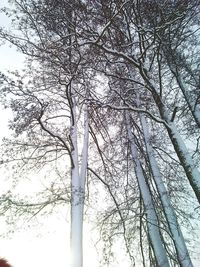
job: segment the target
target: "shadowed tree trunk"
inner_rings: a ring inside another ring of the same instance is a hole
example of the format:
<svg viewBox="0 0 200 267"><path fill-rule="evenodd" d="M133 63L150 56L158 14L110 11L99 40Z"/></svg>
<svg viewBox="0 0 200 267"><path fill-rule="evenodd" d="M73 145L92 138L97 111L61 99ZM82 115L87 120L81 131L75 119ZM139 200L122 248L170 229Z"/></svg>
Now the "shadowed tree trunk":
<svg viewBox="0 0 200 267"><path fill-rule="evenodd" d="M150 192L149 187L144 176L140 161L137 153L137 149L135 143L134 136L132 133L131 125L130 116L128 112L125 113L126 120L126 124L128 136L128 140L130 143L131 152L132 158L134 162L135 167L135 172L140 190L145 209L147 221L148 231L148 233L150 240L158 266L168 267L170 266L167 257L165 249L163 245L163 244L160 232L159 227L158 221L152 197Z"/></svg>
<svg viewBox="0 0 200 267"><path fill-rule="evenodd" d="M148 128L148 125L145 118L143 114L140 114L141 123L146 147L146 149L150 165L151 170L155 184L156 184L157 190L159 194L162 205L167 221L172 237L173 242L175 247L178 258L179 263L181 267L191 267L193 266L188 252L182 232L178 223L176 215L173 207L171 203L170 198L163 182L159 168L155 158L154 155L153 149L150 142L150 136Z"/></svg>

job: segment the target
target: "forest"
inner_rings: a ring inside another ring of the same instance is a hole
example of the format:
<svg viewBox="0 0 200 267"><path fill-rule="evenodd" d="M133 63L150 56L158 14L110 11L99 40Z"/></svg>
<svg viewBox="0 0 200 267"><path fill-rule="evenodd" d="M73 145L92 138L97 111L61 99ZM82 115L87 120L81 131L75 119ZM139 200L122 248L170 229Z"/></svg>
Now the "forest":
<svg viewBox="0 0 200 267"><path fill-rule="evenodd" d="M12 182L12 188L0 196L0 215L5 214L14 225L16 220L38 216L51 216L59 206L70 206L70 231L71 267L83 267L83 226L86 221L90 221L96 226L101 244L101 266L114 266L119 253L114 249L115 243L119 242L130 266L157 267L192 267L192 253L194 249L194 226L200 217L200 91L200 1L194 0L9 0L9 7L0 10L13 22L11 31L0 26L0 42L12 45L26 57L24 69L0 74L0 103L7 109L12 110L13 116L8 125L12 135L3 139L1 150L1 168L6 169ZM33 196L15 193L15 189L22 180L30 176L44 180L47 186Z"/></svg>

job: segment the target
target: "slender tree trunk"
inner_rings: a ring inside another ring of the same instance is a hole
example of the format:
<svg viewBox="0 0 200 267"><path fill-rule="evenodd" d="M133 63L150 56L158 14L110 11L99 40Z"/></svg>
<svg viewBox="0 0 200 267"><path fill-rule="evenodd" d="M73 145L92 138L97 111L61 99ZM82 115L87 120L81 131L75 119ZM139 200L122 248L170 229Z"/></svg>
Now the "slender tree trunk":
<svg viewBox="0 0 200 267"><path fill-rule="evenodd" d="M83 142L82 155L81 168L80 177L80 181L82 193L82 200L84 203L85 193L85 185L87 172L88 160L88 156L89 138L89 122L88 113L88 109L87 105L85 105L84 110L84 133ZM82 209L82 222L83 220L84 208L84 204L83 202Z"/></svg>
<svg viewBox="0 0 200 267"><path fill-rule="evenodd" d="M142 168L138 157L137 150L135 143L134 136L131 131L130 114L129 115L127 111L126 114L126 124L128 135L129 143L130 141L131 151L132 156L135 166L135 171L138 182L138 183L143 201L146 213L148 232L156 260L159 267L170 267L167 257L166 252L163 245L161 236L159 228L158 221L156 214L152 197L150 192L149 187L146 182Z"/></svg>
<svg viewBox="0 0 200 267"><path fill-rule="evenodd" d="M200 173L196 166L195 165L191 156L188 150L179 133L174 123L168 121L168 123L169 127L167 128L168 132L168 134L170 138L181 164L185 171L186 175L195 194L199 203L200 203Z"/></svg>
<svg viewBox="0 0 200 267"><path fill-rule="evenodd" d="M190 93L187 88L187 86L182 78L180 74L176 69L172 67L170 63L168 63L170 69L176 79L178 85L182 92L186 102L189 108L195 122L198 128L199 127L200 129L200 111L197 106L196 103L192 103L193 101L191 100Z"/></svg>
<svg viewBox="0 0 200 267"><path fill-rule="evenodd" d="M170 138L181 164L185 171L186 175L193 190L196 196L199 203L200 203L200 173L196 166L195 165L191 156L174 123L175 122L170 121L169 117L166 111L165 111L161 113L161 116L164 121L165 120L168 126L167 127L168 134Z"/></svg>
<svg viewBox="0 0 200 267"><path fill-rule="evenodd" d="M83 202L81 198L82 196L81 192L81 188L79 172L78 152L77 139L77 129L76 114L75 110L76 108L77 107L73 106L73 115L72 113L73 118L71 128L70 136L71 138L72 152L71 152L73 164L71 172L71 267L82 267L83 265L82 239L82 230L83 224L82 217L82 213L83 207L82 209Z"/></svg>
<svg viewBox="0 0 200 267"><path fill-rule="evenodd" d="M88 141L89 137L88 120L88 113L86 108L84 118L84 131L83 146L82 155L81 170L79 175L79 171L78 148L77 141L77 129L76 108L74 105L73 110L73 122L71 126L71 131L72 153L72 158L73 164L71 174L71 267L83 267L83 218L84 208L85 186L86 172L87 168L88 154Z"/></svg>
<svg viewBox="0 0 200 267"><path fill-rule="evenodd" d="M161 174L155 158L154 155L153 149L150 143L150 137L148 127L148 125L145 118L143 114L140 114L141 123L143 131L146 148L147 153L151 169L156 186L161 200L162 205L167 221L172 237L177 254L179 263L181 267L192 267L193 265L190 258L184 239L184 238L179 225L177 219L174 209L172 205L168 194L161 176Z"/></svg>
<svg viewBox="0 0 200 267"><path fill-rule="evenodd" d="M152 93L152 95L160 113L160 115L163 121L166 122L166 128L168 132L169 137L174 147L176 153L184 170L186 175L199 203L200 203L200 173L196 166L195 165L193 160L187 148L174 123L171 119L165 107L163 102L154 85L150 79L145 75L145 78L143 74L144 79L148 82L148 85Z"/></svg>

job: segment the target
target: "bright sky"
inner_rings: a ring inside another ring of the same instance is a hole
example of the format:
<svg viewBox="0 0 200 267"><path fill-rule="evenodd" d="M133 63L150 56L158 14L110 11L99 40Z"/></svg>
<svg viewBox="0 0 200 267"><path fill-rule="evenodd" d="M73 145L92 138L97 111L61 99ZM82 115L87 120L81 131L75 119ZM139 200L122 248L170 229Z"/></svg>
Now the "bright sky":
<svg viewBox="0 0 200 267"><path fill-rule="evenodd" d="M32 226L32 222L30 222L30 230L25 230L22 228L20 232L15 232L10 234L10 238L0 239L0 246L1 256L7 258L14 267L33 267L37 266L40 267L44 266L53 267L57 266L62 267L69 267L70 260L69 247L69 225L65 219L60 216L54 216L48 217L48 220L43 219L41 224L37 227L38 226ZM85 256L85 266L89 267L93 267L98 266L96 259L96 253L89 240L86 240L86 248L85 254L90 256ZM86 229L86 237L89 236ZM2 234L2 227L1 232Z"/></svg>

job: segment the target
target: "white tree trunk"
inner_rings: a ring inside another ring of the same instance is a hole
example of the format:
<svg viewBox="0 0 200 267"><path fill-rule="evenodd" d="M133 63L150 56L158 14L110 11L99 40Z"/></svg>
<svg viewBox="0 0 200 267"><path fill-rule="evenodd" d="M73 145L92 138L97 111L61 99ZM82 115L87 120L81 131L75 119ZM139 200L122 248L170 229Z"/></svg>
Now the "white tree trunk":
<svg viewBox="0 0 200 267"><path fill-rule="evenodd" d="M184 240L183 235L179 226L176 215L168 194L161 176L161 174L155 158L154 155L153 149L150 143L150 137L146 120L143 114L140 114L140 117L143 131L146 148L147 154L148 156L151 169L157 189L160 197L163 208L167 221L173 240L174 244L177 254L180 266L183 267L193 267L190 257Z"/></svg>
<svg viewBox="0 0 200 267"><path fill-rule="evenodd" d="M71 131L72 153L71 153L73 164L71 174L71 267L83 267L83 219L84 207L85 187L85 183L87 167L88 155L88 141L89 137L88 120L88 114L86 109L84 116L84 135L82 157L81 167L81 171L79 175L79 164L77 138L77 129L76 108L74 105L73 110L73 125L71 125Z"/></svg>
<svg viewBox="0 0 200 267"><path fill-rule="evenodd" d="M175 124L168 119L168 120L165 121L168 123L168 128L167 128L169 136L171 140L177 155L181 163L181 164L185 171L186 175L195 194L200 204L200 173L193 160L182 138L179 133Z"/></svg>
<svg viewBox="0 0 200 267"><path fill-rule="evenodd" d="M132 156L135 166L135 171L138 182L138 183L143 201L146 213L147 220L148 232L157 263L159 267L170 267L167 257L166 252L163 245L162 240L160 233L158 222L154 205L149 188L149 187L146 182L141 165L140 161L139 160L137 152L137 148L135 144L134 135L133 136L131 129L130 116L127 111L126 114L126 123L128 135L129 143L130 141L131 151Z"/></svg>
<svg viewBox="0 0 200 267"><path fill-rule="evenodd" d="M185 171L185 173L196 196L200 204L200 173L198 169L195 165L193 160L180 134L178 131L176 126L169 116L169 113L162 100L156 88L156 85L153 80L147 79L149 88L151 88L152 95L159 110L162 120L166 122L166 128L168 132L169 138L170 138L173 145L176 153L179 159L181 164Z"/></svg>
<svg viewBox="0 0 200 267"><path fill-rule="evenodd" d="M176 69L171 66L169 62L168 64L171 71L174 75L176 79L177 83L179 86L183 94L188 106L195 121L197 126L200 127L200 111L198 105L196 105L192 99L191 101L190 93L187 88L187 86L181 76Z"/></svg>
<svg viewBox="0 0 200 267"><path fill-rule="evenodd" d="M89 122L88 113L88 109L87 105L85 105L84 116L84 135L83 140L82 157L81 165L80 178L80 184L83 195L82 196L83 205L82 206L82 220L83 222L84 207L85 189L85 185L87 172L88 160L88 156L89 138Z"/></svg>

